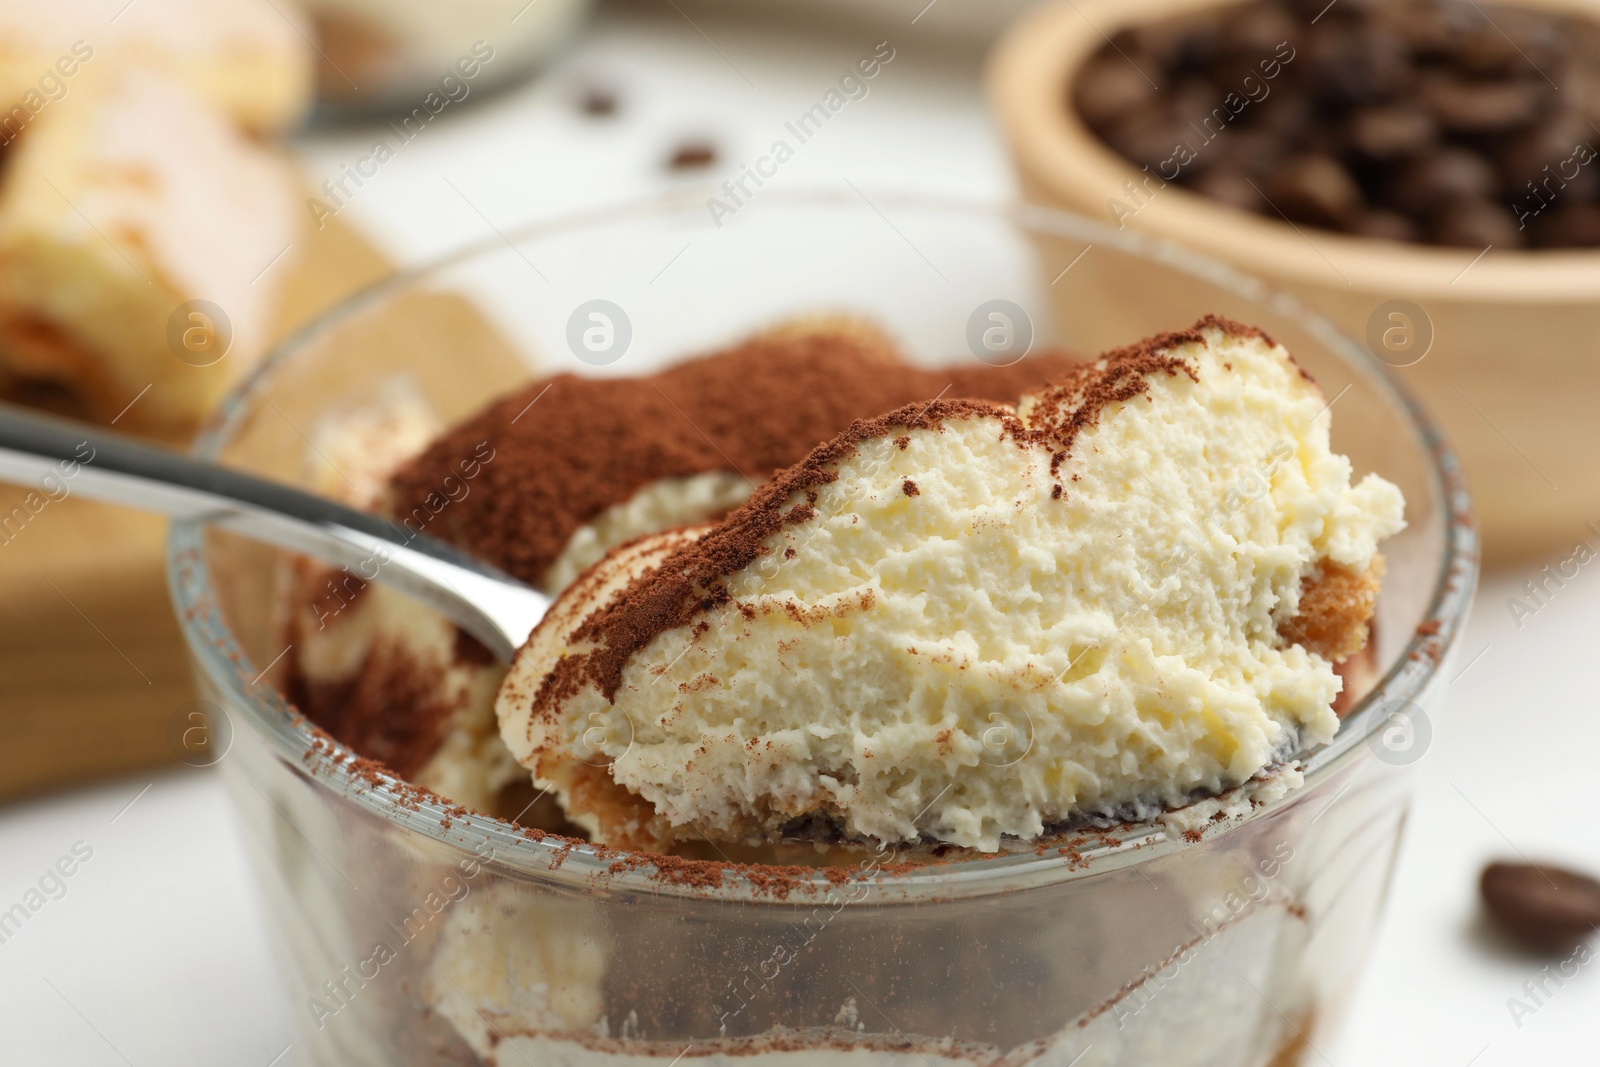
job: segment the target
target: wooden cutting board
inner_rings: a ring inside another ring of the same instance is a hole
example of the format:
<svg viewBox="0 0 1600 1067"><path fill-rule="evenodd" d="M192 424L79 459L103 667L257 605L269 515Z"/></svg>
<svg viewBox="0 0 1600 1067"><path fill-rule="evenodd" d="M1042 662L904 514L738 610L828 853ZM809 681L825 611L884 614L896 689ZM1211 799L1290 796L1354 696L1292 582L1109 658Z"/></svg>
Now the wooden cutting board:
<svg viewBox="0 0 1600 1067"><path fill-rule="evenodd" d="M164 566L166 522L158 517L74 497L47 504L9 540L0 540L0 800L93 776L171 762L177 757L168 740L168 724L196 694L186 652L167 595ZM362 286L388 273L392 266L373 246L333 217L321 231L308 227L283 285L277 334L280 338ZM0 515L9 514L29 491L0 484ZM38 395L25 398L70 414L70 402Z"/></svg>

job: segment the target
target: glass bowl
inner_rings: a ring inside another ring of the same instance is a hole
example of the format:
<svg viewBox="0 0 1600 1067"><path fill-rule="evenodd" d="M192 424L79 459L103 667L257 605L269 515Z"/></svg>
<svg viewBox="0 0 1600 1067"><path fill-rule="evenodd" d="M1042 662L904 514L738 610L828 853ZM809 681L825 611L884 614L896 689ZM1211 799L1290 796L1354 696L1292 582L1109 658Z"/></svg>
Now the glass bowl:
<svg viewBox="0 0 1600 1067"><path fill-rule="evenodd" d="M912 866L885 852L840 872L664 862L534 835L411 789L320 736L272 688L269 669L286 651L272 589L283 560L277 552L195 524L175 523L170 540L171 590L208 699L232 739L221 762L280 930L282 954L308 1057L317 1064L1052 1064L1286 1065L1308 1057L1349 998L1384 898L1407 809L1409 768L1426 750L1449 656L1476 583L1476 539L1456 462L1424 416L1370 355L1286 296L1170 245L1056 212L864 192L707 191L531 225L379 283L299 333L238 389L197 443L202 456L304 485L315 427L407 379L450 421L536 373L634 374L801 313L847 311L880 322L920 361L1007 360L1048 343L1090 354L1217 313L1260 326L1287 345L1335 405L1334 447L1403 488L1409 528L1385 545L1389 568L1375 623L1376 669L1333 742L1304 759L1304 788L1184 835L1152 823L1109 827L1024 851Z"/></svg>

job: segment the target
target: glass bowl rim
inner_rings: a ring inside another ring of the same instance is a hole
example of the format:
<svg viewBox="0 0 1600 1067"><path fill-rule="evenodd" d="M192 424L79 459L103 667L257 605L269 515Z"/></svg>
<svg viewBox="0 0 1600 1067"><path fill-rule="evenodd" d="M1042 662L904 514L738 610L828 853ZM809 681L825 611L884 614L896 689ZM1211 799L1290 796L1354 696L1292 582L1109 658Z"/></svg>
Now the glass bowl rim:
<svg viewBox="0 0 1600 1067"><path fill-rule="evenodd" d="M1444 437L1409 390L1376 358L1295 297L1233 268L1165 240L1054 209L1008 201L985 201L901 191L864 192L819 188L765 191L761 203L775 207L890 207L984 218L1027 232L1105 245L1193 276L1296 321L1410 416L1410 428L1433 459L1429 478L1443 506L1444 548L1425 619L1370 692L1347 715L1334 739L1300 759L1305 785L1204 833L1208 841L1292 804L1318 781L1359 757L1359 748L1390 721L1380 710L1411 704L1432 681L1459 634L1478 579L1478 542L1464 476ZM807 895L773 897L767 877L753 882L738 874L751 865L727 862L720 889L659 877L649 860L615 869L618 855L645 856L551 837L531 837L503 820L460 809L393 776L353 770L355 752L321 735L273 689L255 684L261 674L235 639L217 605L204 549L203 523L174 520L166 543L169 592L192 656L205 676L236 708L248 709L252 727L288 766L366 813L517 876L572 886L592 886L598 878L609 890L654 896L718 897L748 903L803 903ZM681 190L532 221L396 271L345 298L281 340L228 394L198 432L191 452L214 461L250 413L252 397L317 336L397 290L453 266L529 240L700 209L714 188ZM1098 843L1089 848L1004 851L888 872L864 861L878 884L893 885L906 901L976 896L1089 876L1193 846L1182 834L1151 822L1094 832ZM785 880L800 889L825 894L840 884L817 870Z"/></svg>

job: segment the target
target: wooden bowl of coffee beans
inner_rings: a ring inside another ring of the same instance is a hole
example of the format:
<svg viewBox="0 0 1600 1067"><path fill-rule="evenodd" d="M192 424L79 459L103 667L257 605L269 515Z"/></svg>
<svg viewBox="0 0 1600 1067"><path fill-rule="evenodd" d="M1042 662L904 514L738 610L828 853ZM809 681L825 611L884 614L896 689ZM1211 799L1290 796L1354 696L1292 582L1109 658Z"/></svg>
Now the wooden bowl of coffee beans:
<svg viewBox="0 0 1600 1067"><path fill-rule="evenodd" d="M1600 537L1586 525L1600 518L1600 198L1600 6L1575 0L1063 0L1041 6L1013 26L990 57L989 93L1017 165L1024 198L1185 244L1294 294L1365 344L1425 401L1450 435L1473 487L1489 556L1541 554ZM1084 286L1051 285L1058 315L1092 314Z"/></svg>

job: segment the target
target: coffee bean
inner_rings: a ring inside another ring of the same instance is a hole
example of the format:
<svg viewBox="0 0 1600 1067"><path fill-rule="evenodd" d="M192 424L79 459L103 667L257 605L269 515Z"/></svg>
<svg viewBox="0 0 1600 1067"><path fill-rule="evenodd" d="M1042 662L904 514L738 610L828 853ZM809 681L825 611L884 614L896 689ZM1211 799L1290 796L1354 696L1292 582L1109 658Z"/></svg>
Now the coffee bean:
<svg viewBox="0 0 1600 1067"><path fill-rule="evenodd" d="M603 86L591 85L584 89L578 100L579 109L586 115L593 117L610 117L617 111L618 99L615 92Z"/></svg>
<svg viewBox="0 0 1600 1067"><path fill-rule="evenodd" d="M1319 27L1325 22L1331 25L1346 21L1356 5L1342 2L1329 5L1326 0L1287 0L1284 6L1294 14L1302 23L1310 24L1314 19Z"/></svg>
<svg viewBox="0 0 1600 1067"><path fill-rule="evenodd" d="M1573 112L1561 112L1511 141L1501 153L1501 168L1508 194L1519 200L1533 201L1529 206L1538 207L1536 197L1548 200L1555 196L1590 201L1600 194L1600 166L1596 166L1595 145L1600 143L1600 134ZM1536 188L1527 188L1531 181Z"/></svg>
<svg viewBox="0 0 1600 1067"><path fill-rule="evenodd" d="M1434 212L1430 234L1437 244L1481 249L1491 245L1497 248L1518 248L1526 243L1525 235L1511 210L1499 202L1477 197L1460 197L1447 202Z"/></svg>
<svg viewBox="0 0 1600 1067"><path fill-rule="evenodd" d="M1297 52L1302 45L1306 26L1286 10L1272 4L1257 3L1244 5L1228 18L1223 36L1226 50L1234 57L1255 65L1264 57L1274 55L1279 46L1286 43Z"/></svg>
<svg viewBox="0 0 1600 1067"><path fill-rule="evenodd" d="M1247 111L1243 117L1250 128L1271 131L1284 141L1288 148L1304 144L1309 135L1314 137L1318 133L1316 107L1306 96L1277 93Z"/></svg>
<svg viewBox="0 0 1600 1067"><path fill-rule="evenodd" d="M1556 206L1542 211L1526 223L1529 243L1535 247L1548 248L1576 248L1600 246L1600 206L1583 202Z"/></svg>
<svg viewBox="0 0 1600 1067"><path fill-rule="evenodd" d="M1422 217L1442 203L1460 197L1492 197L1499 191L1500 182L1494 168L1478 154L1463 148L1449 147L1407 163L1395 175L1384 196L1389 205L1416 217Z"/></svg>
<svg viewBox="0 0 1600 1067"><path fill-rule="evenodd" d="M1570 63L1551 76L1558 77L1565 103L1580 119L1600 125L1600 69L1594 69L1585 64Z"/></svg>
<svg viewBox="0 0 1600 1067"><path fill-rule="evenodd" d="M1220 24L1214 18L1200 24L1194 33L1185 40L1178 61L1179 69L1186 73L1209 74L1221 57L1223 36Z"/></svg>
<svg viewBox="0 0 1600 1067"><path fill-rule="evenodd" d="M1422 100L1440 126L1451 132L1465 134L1484 134L1503 133L1525 127L1537 119L1545 98L1540 88L1527 79L1511 79L1483 82L1469 81L1448 76L1428 79L1421 88Z"/></svg>
<svg viewBox="0 0 1600 1067"><path fill-rule="evenodd" d="M1480 882L1480 892L1489 915L1505 930L1531 948L1549 952L1561 952L1572 948L1600 926L1600 882L1583 874L1550 865L1491 863L1484 869Z"/></svg>
<svg viewBox="0 0 1600 1067"><path fill-rule="evenodd" d="M1403 41L1365 26L1323 26L1319 22L1316 35L1307 40L1305 62L1313 73L1318 94L1325 100L1338 105L1364 104L1392 98L1411 87L1416 77L1409 53Z"/></svg>
<svg viewBox="0 0 1600 1067"><path fill-rule="evenodd" d="M1293 145L1267 131L1247 128L1229 130L1227 134L1206 148L1206 153L1216 153L1218 166L1225 164L1261 180L1274 171L1294 149Z"/></svg>
<svg viewBox="0 0 1600 1067"><path fill-rule="evenodd" d="M1095 58L1086 65L1077 82L1075 99L1079 111L1095 129L1105 128L1155 100L1157 90L1147 76L1129 59L1114 54Z"/></svg>
<svg viewBox="0 0 1600 1067"><path fill-rule="evenodd" d="M1381 210L1369 210L1357 214L1349 224L1348 231L1353 234L1376 239L1405 242L1415 242L1423 236L1422 228L1410 217L1396 212Z"/></svg>
<svg viewBox="0 0 1600 1067"><path fill-rule="evenodd" d="M1291 219L1322 226L1338 227L1362 206L1362 192L1347 170L1336 160L1326 155L1306 154L1290 160L1279 170L1272 183L1271 197L1274 205Z"/></svg>
<svg viewBox="0 0 1600 1067"><path fill-rule="evenodd" d="M1235 13L1225 23L1218 57L1205 72L1227 88L1259 93L1262 84L1274 81L1285 69L1283 60L1290 55L1298 56L1304 46L1307 27L1275 5L1268 3L1247 3L1232 9Z"/></svg>
<svg viewBox="0 0 1600 1067"><path fill-rule="evenodd" d="M1485 76L1504 75L1523 60L1513 43L1492 26L1483 25L1461 36L1451 50L1451 60L1456 68L1472 75Z"/></svg>
<svg viewBox="0 0 1600 1067"><path fill-rule="evenodd" d="M1407 41L1414 56L1420 59L1447 62L1461 46L1462 41L1477 28L1468 18L1476 19L1476 13L1460 5L1421 3L1398 3L1390 6L1383 14L1385 23L1391 32Z"/></svg>
<svg viewBox="0 0 1600 1067"><path fill-rule="evenodd" d="M1153 23L1136 29L1129 34L1134 47L1155 56L1176 72L1204 71L1216 59L1221 38L1221 29L1216 16L1208 14L1200 17Z"/></svg>
<svg viewBox="0 0 1600 1067"><path fill-rule="evenodd" d="M680 143L666 162L669 169L678 170L697 169L710 166L717 160L716 148L707 141L694 140Z"/></svg>
<svg viewBox="0 0 1600 1067"><path fill-rule="evenodd" d="M1259 212L1267 208L1261 193L1242 169L1226 164L1222 164L1212 168L1188 183L1189 187L1214 200L1245 211Z"/></svg>
<svg viewBox="0 0 1600 1067"><path fill-rule="evenodd" d="M1219 99L1231 91L1241 98L1246 96L1246 89L1259 93L1258 84L1262 77L1257 65L1260 54L1271 55L1270 47L1266 52L1251 56L1232 54L1226 54L1218 58L1205 73L1223 89L1219 93ZM1247 83L1245 79L1254 79Z"/></svg>
<svg viewBox="0 0 1600 1067"><path fill-rule="evenodd" d="M1173 118L1187 124L1191 123L1200 130L1214 133L1232 124L1233 116L1224 105L1225 92L1214 83L1198 76L1191 76L1183 79L1171 89L1168 112Z"/></svg>
<svg viewBox="0 0 1600 1067"><path fill-rule="evenodd" d="M1513 46L1523 65L1520 69L1512 62L1513 69L1519 69L1525 74L1530 66L1534 73L1563 65L1571 56L1578 41L1568 29L1539 11L1510 8L1496 13L1493 30ZM1590 51L1595 41L1591 38L1587 43Z"/></svg>
<svg viewBox="0 0 1600 1067"><path fill-rule="evenodd" d="M1102 51L1100 56L1115 55L1125 56L1144 55L1162 68L1170 68L1173 64L1184 37L1189 31L1189 20L1185 19L1163 20L1148 26L1121 30L1110 38L1111 49Z"/></svg>
<svg viewBox="0 0 1600 1067"><path fill-rule="evenodd" d="M1434 144L1438 136L1437 124L1426 110L1412 102L1364 108L1352 113L1347 133L1351 146L1372 161L1391 161L1417 155Z"/></svg>
<svg viewBox="0 0 1600 1067"><path fill-rule="evenodd" d="M1142 48L1137 29L1125 28L1115 32L1109 39L1109 49L1102 49L1100 53L1103 57L1108 52L1124 55ZM1159 56L1158 58L1165 62L1166 56Z"/></svg>
<svg viewBox="0 0 1600 1067"><path fill-rule="evenodd" d="M1199 140L1193 130L1185 124L1164 116L1155 116L1144 113L1137 113L1108 133L1106 139L1120 153L1137 165L1157 172L1172 157L1181 143L1192 143Z"/></svg>
<svg viewBox="0 0 1600 1067"><path fill-rule="evenodd" d="M1600 12L1588 14L1457 0L1253 0L1122 30L1082 68L1073 96L1084 118L1106 142L1139 166L1171 172L1176 153L1195 153L1175 180L1223 204L1381 240L1503 247L1589 247L1592 215L1578 208L1600 204L1600 161L1585 163L1600 145ZM1141 65L1134 71L1119 50Z"/></svg>

